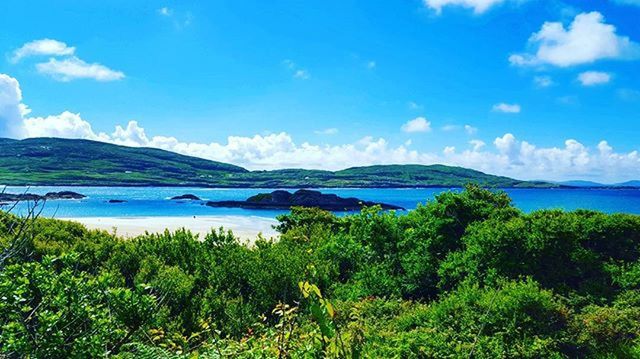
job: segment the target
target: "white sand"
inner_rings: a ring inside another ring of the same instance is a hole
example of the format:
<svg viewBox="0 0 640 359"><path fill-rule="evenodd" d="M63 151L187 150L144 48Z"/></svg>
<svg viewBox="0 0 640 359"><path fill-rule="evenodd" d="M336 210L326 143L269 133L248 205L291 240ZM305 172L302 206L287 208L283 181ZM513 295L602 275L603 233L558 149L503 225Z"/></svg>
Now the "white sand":
<svg viewBox="0 0 640 359"><path fill-rule="evenodd" d="M91 229L99 229L114 232L118 235L126 237L134 237L142 234L162 232L166 229L173 231L184 227L202 238L213 229L223 227L227 230L232 230L234 235L244 240L253 241L260 232L265 238L276 237L277 233L271 226L278 222L274 219L252 216L194 216L190 217L92 217L58 218L78 222Z"/></svg>

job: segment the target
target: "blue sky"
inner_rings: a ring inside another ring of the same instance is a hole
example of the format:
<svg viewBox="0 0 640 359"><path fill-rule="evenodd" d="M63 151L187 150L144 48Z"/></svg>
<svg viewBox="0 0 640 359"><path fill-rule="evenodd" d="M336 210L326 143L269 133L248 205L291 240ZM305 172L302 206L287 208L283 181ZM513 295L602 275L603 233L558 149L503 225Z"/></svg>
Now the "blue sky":
<svg viewBox="0 0 640 359"><path fill-rule="evenodd" d="M15 125L5 126L4 136L19 137L49 136L89 138L130 145L152 146L255 168L303 167L332 169L377 163L446 163L524 178L566 179L579 178L613 181L640 178L639 142L640 98L640 0L563 1L485 0L330 1L311 3L296 1L105 1L101 2L4 0L0 7L0 73L5 75L4 91L11 95L18 86L22 96L0 104L0 120ZM12 105L30 108L18 115Z"/></svg>

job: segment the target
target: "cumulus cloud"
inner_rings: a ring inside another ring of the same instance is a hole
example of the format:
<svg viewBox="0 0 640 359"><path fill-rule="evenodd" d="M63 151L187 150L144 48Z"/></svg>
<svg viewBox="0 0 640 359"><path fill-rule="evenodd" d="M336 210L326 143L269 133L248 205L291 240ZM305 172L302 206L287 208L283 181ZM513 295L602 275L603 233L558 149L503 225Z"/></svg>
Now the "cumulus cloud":
<svg viewBox="0 0 640 359"><path fill-rule="evenodd" d="M578 79L583 86L594 86L608 83L611 79L611 74L605 72L591 71L587 71L579 74Z"/></svg>
<svg viewBox="0 0 640 359"><path fill-rule="evenodd" d="M467 124L467 125L464 126L465 132L470 135L473 135L477 133L478 132L478 128L472 126Z"/></svg>
<svg viewBox="0 0 640 359"><path fill-rule="evenodd" d="M490 173L526 179L541 179L556 180L581 178L615 182L640 177L640 154L636 151L617 153L605 140L592 149L573 139L566 140L562 147L538 147L526 141L522 141L509 133L495 139L491 149L482 140L470 140L471 149L459 151L453 146L446 146L440 154L413 150L410 142L395 147L383 138L365 137L355 143L330 146L295 142L291 136L284 132L264 136L258 135L251 137L229 136L225 143L192 143L182 142L173 137L154 136L149 138L136 123L130 122L127 128L131 127L133 131L120 131L120 138L113 134L100 140L115 143L159 148L188 155L237 164L252 169L299 168L317 168L333 170L354 166L379 164L408 163L435 164L440 163L477 169ZM128 132L133 138L121 135Z"/></svg>
<svg viewBox="0 0 640 359"><path fill-rule="evenodd" d="M431 123L423 117L418 117L409 121L402 125L401 130L408 133L423 132L427 132L431 131Z"/></svg>
<svg viewBox="0 0 640 359"><path fill-rule="evenodd" d="M473 140L469 141L469 143L472 147L474 152L476 152L482 149L486 144L484 141L475 139L476 140Z"/></svg>
<svg viewBox="0 0 640 359"><path fill-rule="evenodd" d="M492 110L495 112L507 113L511 114L520 113L521 111L521 106L518 104L514 104L500 103L493 106Z"/></svg>
<svg viewBox="0 0 640 359"><path fill-rule="evenodd" d="M26 112L27 106L21 106L22 96L21 90L17 80L5 74L0 74L0 137L20 137L23 135L22 122L22 116L23 112Z"/></svg>
<svg viewBox="0 0 640 359"><path fill-rule="evenodd" d="M481 14L485 12L493 6L504 2L504 0L424 0L424 4L429 8L433 9L436 13L440 14L442 12L442 8L448 6L460 6L466 8L473 9L475 14Z"/></svg>
<svg viewBox="0 0 640 359"><path fill-rule="evenodd" d="M53 58L49 59L47 63L40 63L35 66L39 73L46 74L59 81L66 82L77 79L91 79L102 82L122 80L125 76L124 73L110 69L107 67L98 63L89 64L76 57L72 57L61 60Z"/></svg>
<svg viewBox="0 0 640 359"><path fill-rule="evenodd" d="M561 22L545 22L539 32L533 34L529 40L530 47L536 48L533 52L514 54L509 57L511 64L519 66L532 66L549 65L563 67L592 63L602 59L629 59L638 57L640 53L640 48L638 44L631 41L629 37L617 35L615 26L606 23L602 14L598 12L591 12L578 14L567 29Z"/></svg>
<svg viewBox="0 0 640 359"><path fill-rule="evenodd" d="M65 43L57 40L46 39L29 42L13 52L12 62L16 63L26 57L40 55L46 55L50 56L49 61L36 64L36 68L39 73L50 76L56 80L66 82L78 79L92 79L98 81L114 81L123 79L125 76L123 72L114 70L98 63L87 63L74 55L76 48L69 46Z"/></svg>
<svg viewBox="0 0 640 359"><path fill-rule="evenodd" d="M482 171L519 178L556 180L575 179L589 179L607 182L614 182L628 179L637 178L640 173L640 154L636 151L625 153L617 153L606 141L602 141L594 148L590 148L575 140L567 139L561 147L548 147L540 148L526 141L520 141L512 134L508 133L494 140L494 150L484 149L483 142L472 142L472 149L459 152L449 150L446 157L447 163L465 167L474 168Z"/></svg>
<svg viewBox="0 0 640 359"><path fill-rule="evenodd" d="M90 124L82 119L79 114L66 111L58 115L53 115L45 117L24 118L24 125L25 137L51 137L70 138L99 139L99 137L94 134Z"/></svg>
<svg viewBox="0 0 640 359"><path fill-rule="evenodd" d="M16 63L25 57L46 55L47 56L60 56L73 55L75 51L75 47L71 47L63 42L51 39L43 39L39 40L36 40L26 43L21 47L15 50L11 59L12 62Z"/></svg>
<svg viewBox="0 0 640 359"><path fill-rule="evenodd" d="M286 132L248 137L242 136L229 136L226 141L205 143L187 142L168 136L151 136L135 121L129 121L126 126L116 126L114 132L109 134L95 132L89 123L78 114L66 111L58 115L42 117L28 117L28 107L22 104L22 96L18 81L0 73L0 137L58 137L87 139L122 145L159 148L187 155L240 165L250 169L303 168L314 168L334 170L354 166L381 164L431 164L438 163L472 168L490 173L525 179L563 180L568 179L589 179L608 182L618 182L640 177L640 155L638 151L616 152L608 142L602 141L592 148L572 139L567 139L560 147L539 147L508 133L496 138L491 146L479 139L469 140L469 148L460 150L453 146L445 146L442 151L428 152L412 149L411 140L399 145L393 145L383 138L365 137L356 142L338 145L319 145L306 142L298 143Z"/></svg>

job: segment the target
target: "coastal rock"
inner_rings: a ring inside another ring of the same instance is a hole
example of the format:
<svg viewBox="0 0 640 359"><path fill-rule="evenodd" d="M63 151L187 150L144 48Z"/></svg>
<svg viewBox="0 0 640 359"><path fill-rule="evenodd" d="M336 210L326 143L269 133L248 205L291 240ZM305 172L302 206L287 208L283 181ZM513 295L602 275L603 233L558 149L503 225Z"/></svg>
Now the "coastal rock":
<svg viewBox="0 0 640 359"><path fill-rule="evenodd" d="M75 192L69 191L61 191L59 192L50 192L45 195L44 198L49 200L66 199L82 199L87 197L83 195Z"/></svg>
<svg viewBox="0 0 640 359"><path fill-rule="evenodd" d="M128 201L125 200L115 199L111 199L106 202L114 204L117 203L124 203Z"/></svg>
<svg viewBox="0 0 640 359"><path fill-rule="evenodd" d="M197 196L192 194L183 194L183 195L172 197L171 200L191 200L198 201L202 200Z"/></svg>
<svg viewBox="0 0 640 359"><path fill-rule="evenodd" d="M63 191L59 192L50 192L44 195L33 194L31 193L16 194L4 193L0 193L0 202L9 202L32 201L52 200L69 199L82 199L87 197L83 195L75 192L69 191Z"/></svg>
<svg viewBox="0 0 640 359"><path fill-rule="evenodd" d="M340 197L334 194L324 194L318 191L308 190L301 189L293 193L287 191L281 190L274 191L270 193L263 193L250 197L244 201L210 201L205 204L211 207L227 207L253 209L288 209L294 206L311 207L315 207L332 211L347 211L360 210L362 207L378 205L387 210L404 210L404 208L395 205L365 201L353 197L347 198Z"/></svg>

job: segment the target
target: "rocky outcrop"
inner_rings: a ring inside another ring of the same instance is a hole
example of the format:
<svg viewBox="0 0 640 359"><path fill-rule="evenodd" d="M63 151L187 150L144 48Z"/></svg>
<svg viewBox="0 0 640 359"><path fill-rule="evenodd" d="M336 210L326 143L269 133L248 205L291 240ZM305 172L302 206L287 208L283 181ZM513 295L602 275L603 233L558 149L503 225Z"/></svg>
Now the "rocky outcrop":
<svg viewBox="0 0 640 359"><path fill-rule="evenodd" d="M115 199L111 199L106 202L113 204L124 203L128 202L125 200Z"/></svg>
<svg viewBox="0 0 640 359"><path fill-rule="evenodd" d="M83 195L75 192L69 191L63 191L59 192L50 192L44 195L33 194L31 193L16 194L4 193L0 193L0 202L9 202L32 201L52 200L71 199L82 199L87 197Z"/></svg>
<svg viewBox="0 0 640 359"><path fill-rule="evenodd" d="M69 191L61 191L59 192L50 192L45 195L44 198L48 200L67 199L82 199L86 197L86 196L75 192Z"/></svg>
<svg viewBox="0 0 640 359"><path fill-rule="evenodd" d="M355 198L346 198L340 197L334 194L324 194L318 191L308 190L299 190L293 193L282 190L278 190L270 193L262 193L251 197L244 201L210 201L205 204L211 207L227 207L253 209L289 209L294 206L311 207L315 207L332 211L347 211L360 210L362 207L378 205L387 210L404 210L404 208L389 204L365 201Z"/></svg>
<svg viewBox="0 0 640 359"><path fill-rule="evenodd" d="M171 200L191 200L198 201L202 200L199 197L192 194L183 194L183 195L172 197Z"/></svg>

